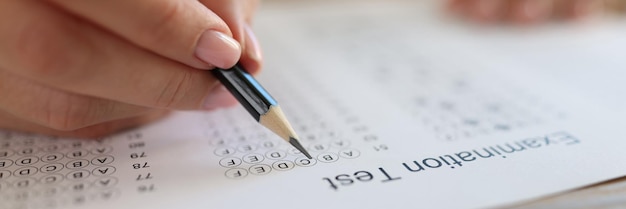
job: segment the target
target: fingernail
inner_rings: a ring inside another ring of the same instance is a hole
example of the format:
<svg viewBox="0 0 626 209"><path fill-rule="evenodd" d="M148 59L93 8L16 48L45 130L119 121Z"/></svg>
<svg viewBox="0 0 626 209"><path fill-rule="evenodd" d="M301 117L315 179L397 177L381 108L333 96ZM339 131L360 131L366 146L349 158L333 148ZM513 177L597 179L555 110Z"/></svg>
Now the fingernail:
<svg viewBox="0 0 626 209"><path fill-rule="evenodd" d="M247 35L247 39L245 43L246 47L246 52L250 58L251 58L259 62L262 60L262 55L261 48L255 34L254 33L252 29L248 24L244 27Z"/></svg>
<svg viewBox="0 0 626 209"><path fill-rule="evenodd" d="M228 107L233 105L237 103L236 99L232 96L232 95L224 86L220 85L220 86L216 87L205 97L203 105L203 109L207 110L211 110L224 107Z"/></svg>
<svg viewBox="0 0 626 209"><path fill-rule="evenodd" d="M215 66L221 68L229 68L235 65L239 59L241 55L241 47L237 41L223 33L213 30L206 30L201 36L197 44L195 51L195 56L201 60L207 63Z"/></svg>

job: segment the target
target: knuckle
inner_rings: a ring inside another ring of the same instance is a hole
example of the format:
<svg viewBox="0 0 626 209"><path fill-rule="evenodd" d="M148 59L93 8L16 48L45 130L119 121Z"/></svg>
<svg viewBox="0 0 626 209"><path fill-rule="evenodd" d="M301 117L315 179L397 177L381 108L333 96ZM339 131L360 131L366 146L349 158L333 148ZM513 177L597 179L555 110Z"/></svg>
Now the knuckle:
<svg viewBox="0 0 626 209"><path fill-rule="evenodd" d="M18 67L22 68L26 74L35 77L49 79L54 79L64 77L69 74L73 69L78 69L82 66L85 60L73 55L70 47L77 45L69 42L67 34L60 31L65 29L41 23L35 23L24 26L18 33L18 37L14 43L13 47L16 54L17 63Z"/></svg>
<svg viewBox="0 0 626 209"><path fill-rule="evenodd" d="M187 99L187 94L193 87L193 81L194 76L192 70L183 70L168 78L165 85L163 85L162 89L159 94L156 98L154 103L156 107L168 108L172 108L179 107L183 106Z"/></svg>
<svg viewBox="0 0 626 209"><path fill-rule="evenodd" d="M53 129L61 131L72 131L91 125L95 120L94 103L91 99L63 93L47 97L46 105L45 105L39 111L37 118L46 126Z"/></svg>

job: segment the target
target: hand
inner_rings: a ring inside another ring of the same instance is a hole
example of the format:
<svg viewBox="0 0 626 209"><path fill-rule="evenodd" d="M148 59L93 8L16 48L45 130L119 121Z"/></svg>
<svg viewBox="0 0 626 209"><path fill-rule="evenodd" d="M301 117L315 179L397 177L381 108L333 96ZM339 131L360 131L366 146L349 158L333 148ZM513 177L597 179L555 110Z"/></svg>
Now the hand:
<svg viewBox="0 0 626 209"><path fill-rule="evenodd" d="M531 23L535 23L555 18L574 19L579 19L601 11L603 8L604 1L600 0L449 0L448 5L451 11L468 19L485 23L500 21L505 21L524 24Z"/></svg>
<svg viewBox="0 0 626 209"><path fill-rule="evenodd" d="M64 136L85 137L94 137L132 127L160 118L170 110L184 110L211 109L236 103L233 99L205 69L231 67L239 60L252 73L258 72L261 66L261 56L260 49L249 26L257 0L136 0L131 1L115 0L98 1L92 0L20 0L0 2L0 98L0 128Z"/></svg>

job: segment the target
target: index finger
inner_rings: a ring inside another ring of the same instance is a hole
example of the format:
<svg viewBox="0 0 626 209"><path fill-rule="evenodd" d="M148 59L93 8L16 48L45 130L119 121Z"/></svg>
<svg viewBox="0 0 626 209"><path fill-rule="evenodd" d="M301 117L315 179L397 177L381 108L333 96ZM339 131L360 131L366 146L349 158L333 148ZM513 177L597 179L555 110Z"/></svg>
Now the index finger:
<svg viewBox="0 0 626 209"><path fill-rule="evenodd" d="M232 38L232 34L225 22L213 12L197 1L191 0L108 0L104 1L98 0L48 0L71 12L107 29L131 42L155 53L197 68L208 68L215 66L222 68L230 68L239 60L241 53L241 46Z"/></svg>

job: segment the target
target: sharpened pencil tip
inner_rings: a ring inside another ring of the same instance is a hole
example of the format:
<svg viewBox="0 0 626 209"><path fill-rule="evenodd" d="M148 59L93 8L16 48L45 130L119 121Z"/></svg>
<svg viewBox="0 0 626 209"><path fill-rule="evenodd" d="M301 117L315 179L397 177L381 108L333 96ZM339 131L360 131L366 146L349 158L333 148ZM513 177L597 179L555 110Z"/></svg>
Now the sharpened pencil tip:
<svg viewBox="0 0 626 209"><path fill-rule="evenodd" d="M290 137L289 143L297 149L302 153L309 159L312 159L311 155L309 154L299 142L298 140L292 137Z"/></svg>

